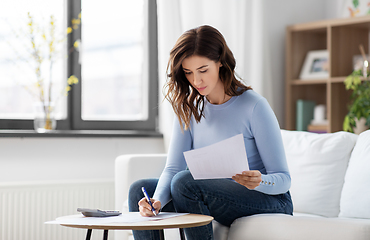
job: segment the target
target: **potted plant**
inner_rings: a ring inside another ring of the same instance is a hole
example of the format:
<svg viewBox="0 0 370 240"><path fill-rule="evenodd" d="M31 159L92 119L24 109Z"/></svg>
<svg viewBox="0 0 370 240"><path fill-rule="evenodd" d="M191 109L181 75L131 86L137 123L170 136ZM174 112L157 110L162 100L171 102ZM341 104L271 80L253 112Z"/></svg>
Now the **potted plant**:
<svg viewBox="0 0 370 240"><path fill-rule="evenodd" d="M344 83L347 90L352 90L351 99L351 103L349 106L349 111L344 120L343 125L343 131L354 132L358 134L370 127L370 87L369 74L366 70L364 75L362 69L353 71L345 80Z"/></svg>

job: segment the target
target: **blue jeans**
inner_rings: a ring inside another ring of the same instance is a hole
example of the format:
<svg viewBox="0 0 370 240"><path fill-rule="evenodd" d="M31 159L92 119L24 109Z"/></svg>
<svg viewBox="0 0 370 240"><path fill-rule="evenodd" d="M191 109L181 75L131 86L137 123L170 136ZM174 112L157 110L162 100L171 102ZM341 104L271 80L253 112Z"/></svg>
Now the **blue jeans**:
<svg viewBox="0 0 370 240"><path fill-rule="evenodd" d="M288 193L277 195L269 195L254 190L250 190L243 186L229 179L218 179L194 180L189 170L178 172L171 181L171 192L172 200L162 208L162 212L168 212L193 213L213 216L216 221L224 225L229 227L235 219L245 216L264 213L275 213L292 214L293 207L289 191ZM149 195L153 196L158 180L159 179L146 179L137 181L131 185L129 192L129 212L139 211L138 206L138 202L143 196L141 190L141 186L145 187ZM204 226L184 229L187 240L200 240L213 239L212 223ZM133 231L135 240L142 239L159 239L159 230L150 230L146 231Z"/></svg>

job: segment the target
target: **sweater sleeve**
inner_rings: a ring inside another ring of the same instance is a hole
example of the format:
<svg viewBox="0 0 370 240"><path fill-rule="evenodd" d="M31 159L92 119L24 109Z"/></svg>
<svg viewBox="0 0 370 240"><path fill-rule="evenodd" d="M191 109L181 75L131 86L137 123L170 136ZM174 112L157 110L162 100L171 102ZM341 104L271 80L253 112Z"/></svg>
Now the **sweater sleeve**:
<svg viewBox="0 0 370 240"><path fill-rule="evenodd" d="M175 174L181 171L186 169L187 165L184 157L183 152L190 150L192 146L192 140L190 130L186 130L182 131L181 126L179 122L176 117L173 126L173 130L169 148L165 167L159 179L153 198L160 201L162 205L162 209L171 199L170 188L171 181Z"/></svg>
<svg viewBox="0 0 370 240"><path fill-rule="evenodd" d="M251 130L255 139L256 145L261 158L266 170L266 174L262 174L262 181L259 186L254 189L267 194L281 194L286 192L289 190L291 183L290 173L287 164L280 128L275 115L266 99L263 98L257 102L253 110L251 125Z"/></svg>

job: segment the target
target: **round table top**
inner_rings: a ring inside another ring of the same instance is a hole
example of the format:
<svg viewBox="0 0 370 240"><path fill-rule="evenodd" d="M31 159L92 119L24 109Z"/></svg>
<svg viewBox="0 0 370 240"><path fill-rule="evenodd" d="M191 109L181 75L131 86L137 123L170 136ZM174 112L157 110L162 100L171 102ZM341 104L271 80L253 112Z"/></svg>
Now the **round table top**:
<svg viewBox="0 0 370 240"><path fill-rule="evenodd" d="M183 228L196 227L206 225L212 221L213 217L205 215L195 214L186 214L184 215L168 218L157 220L153 220L145 221L130 223L116 223L94 224L85 225L77 224L61 223L60 225L68 227L88 229L93 229L116 230L157 230L171 228Z"/></svg>

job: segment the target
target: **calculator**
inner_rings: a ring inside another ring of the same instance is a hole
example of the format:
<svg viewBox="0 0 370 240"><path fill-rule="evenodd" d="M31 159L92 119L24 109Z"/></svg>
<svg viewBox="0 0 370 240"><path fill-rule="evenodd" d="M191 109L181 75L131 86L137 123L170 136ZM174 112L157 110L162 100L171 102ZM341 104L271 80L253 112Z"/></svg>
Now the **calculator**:
<svg viewBox="0 0 370 240"><path fill-rule="evenodd" d="M118 211L106 211L98 209L79 208L78 209L77 207L77 211L82 213L85 217L104 217L117 216L122 214Z"/></svg>

